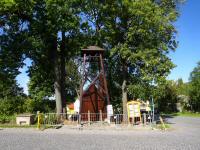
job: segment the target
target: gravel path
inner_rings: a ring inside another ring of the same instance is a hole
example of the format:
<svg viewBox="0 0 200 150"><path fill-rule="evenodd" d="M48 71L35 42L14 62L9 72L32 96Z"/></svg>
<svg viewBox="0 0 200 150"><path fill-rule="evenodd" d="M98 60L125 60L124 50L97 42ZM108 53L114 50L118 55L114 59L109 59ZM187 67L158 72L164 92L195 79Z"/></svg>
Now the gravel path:
<svg viewBox="0 0 200 150"><path fill-rule="evenodd" d="M128 131L116 130L83 130L81 131L79 130L63 128L59 129L50 129L43 131L39 131L35 129L4 129L0 130L0 150L93 150L91 149L100 150L125 150L129 149L131 150L135 149L140 150L144 149L151 150L159 150L163 149L170 150L200 150L200 118L178 117L173 118L169 118L168 120L172 127L171 131L147 130L132 130Z"/></svg>

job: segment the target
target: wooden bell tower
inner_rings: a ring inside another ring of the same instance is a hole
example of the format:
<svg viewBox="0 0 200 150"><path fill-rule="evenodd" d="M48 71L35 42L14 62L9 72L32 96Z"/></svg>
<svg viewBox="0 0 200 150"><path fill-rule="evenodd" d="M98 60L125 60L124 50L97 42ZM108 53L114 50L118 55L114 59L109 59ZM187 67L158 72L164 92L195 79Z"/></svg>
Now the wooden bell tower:
<svg viewBox="0 0 200 150"><path fill-rule="evenodd" d="M90 46L85 49L82 49L81 53L82 59L83 57L82 68L82 79L80 87L80 113L86 113L89 111L92 113L99 113L101 110L103 113L107 113L107 111L106 106L110 104L110 102L107 85L106 77L104 67L103 57L104 53L105 50L97 46Z"/></svg>

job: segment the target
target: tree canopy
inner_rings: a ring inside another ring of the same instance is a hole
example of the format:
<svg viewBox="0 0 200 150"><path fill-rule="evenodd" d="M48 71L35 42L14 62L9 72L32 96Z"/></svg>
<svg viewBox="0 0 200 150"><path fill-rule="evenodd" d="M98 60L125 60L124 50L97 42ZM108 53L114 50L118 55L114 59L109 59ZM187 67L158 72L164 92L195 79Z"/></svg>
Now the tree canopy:
<svg viewBox="0 0 200 150"><path fill-rule="evenodd" d="M76 96L77 88L79 83L80 75L75 69L79 69L75 62L80 53L80 49L89 45L97 45L106 49L107 68L107 73L111 102L119 106L123 103L123 110L126 115L126 103L129 98L137 98L143 94L136 92L141 90L148 91L155 85L165 80L171 69L175 66L168 56L168 53L175 50L177 46L176 35L176 30L174 24L179 15L178 8L180 1L162 0L124 0L116 1L112 0L108 1L72 0L68 1L62 0L28 0L24 1L16 0L2 0L0 3L0 13L1 17L0 24L0 40L1 44L0 51L0 59L1 79L10 75L10 80L15 80L16 75L19 74L18 70L23 64L24 58L30 58L32 61L32 65L28 70L30 79L29 86L29 93L31 98L40 100L47 96L55 95L57 112L62 112L65 107L67 99L72 99ZM147 92L143 97L147 97L152 94Z"/></svg>
<svg viewBox="0 0 200 150"><path fill-rule="evenodd" d="M190 86L191 84L189 92L190 99L190 103L192 107L192 110L195 111L200 111L200 91L199 93L200 89L200 62L198 62L196 67L193 70L190 75Z"/></svg>

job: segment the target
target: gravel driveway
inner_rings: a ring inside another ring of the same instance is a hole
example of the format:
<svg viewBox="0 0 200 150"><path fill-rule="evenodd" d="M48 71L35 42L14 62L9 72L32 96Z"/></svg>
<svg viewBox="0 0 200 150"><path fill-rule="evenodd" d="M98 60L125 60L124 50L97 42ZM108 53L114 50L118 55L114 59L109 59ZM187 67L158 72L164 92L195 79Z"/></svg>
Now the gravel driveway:
<svg viewBox="0 0 200 150"><path fill-rule="evenodd" d="M0 150L93 150L91 149L100 150L125 150L129 149L131 150L135 149L140 150L144 149L151 150L159 150L163 149L170 150L200 150L200 118L180 117L173 118L169 118L167 122L171 123L172 128L170 131L150 130L132 130L128 131L116 130L83 130L60 128L62 129L50 129L43 131L39 131L35 129L0 129Z"/></svg>

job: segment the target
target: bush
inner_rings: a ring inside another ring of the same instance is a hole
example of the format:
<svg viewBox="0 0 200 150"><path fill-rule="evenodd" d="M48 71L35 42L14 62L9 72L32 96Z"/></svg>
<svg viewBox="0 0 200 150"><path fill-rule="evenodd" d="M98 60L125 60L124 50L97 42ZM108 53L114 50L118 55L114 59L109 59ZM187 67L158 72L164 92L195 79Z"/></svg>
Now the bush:
<svg viewBox="0 0 200 150"><path fill-rule="evenodd" d="M36 113L37 111L44 112L54 112L55 108L55 101L45 100L34 100L29 98L19 97L21 96L17 96L15 97L0 99L0 116L2 121L7 120L6 116L11 116L15 114L25 113Z"/></svg>
<svg viewBox="0 0 200 150"><path fill-rule="evenodd" d="M15 122L15 120L16 116L12 115L14 116L9 116L1 114L0 117L0 123L10 123L11 121Z"/></svg>
<svg viewBox="0 0 200 150"><path fill-rule="evenodd" d="M24 111L23 108L24 102L24 98L20 97L21 96L17 96L13 98L0 99L0 115L5 115L9 116L14 114L17 113L22 113Z"/></svg>
<svg viewBox="0 0 200 150"><path fill-rule="evenodd" d="M45 100L36 100L28 98L29 99L25 100L25 102L23 106L24 111L27 112L32 113L36 113L37 111L44 112L53 112L55 108L55 101Z"/></svg>

